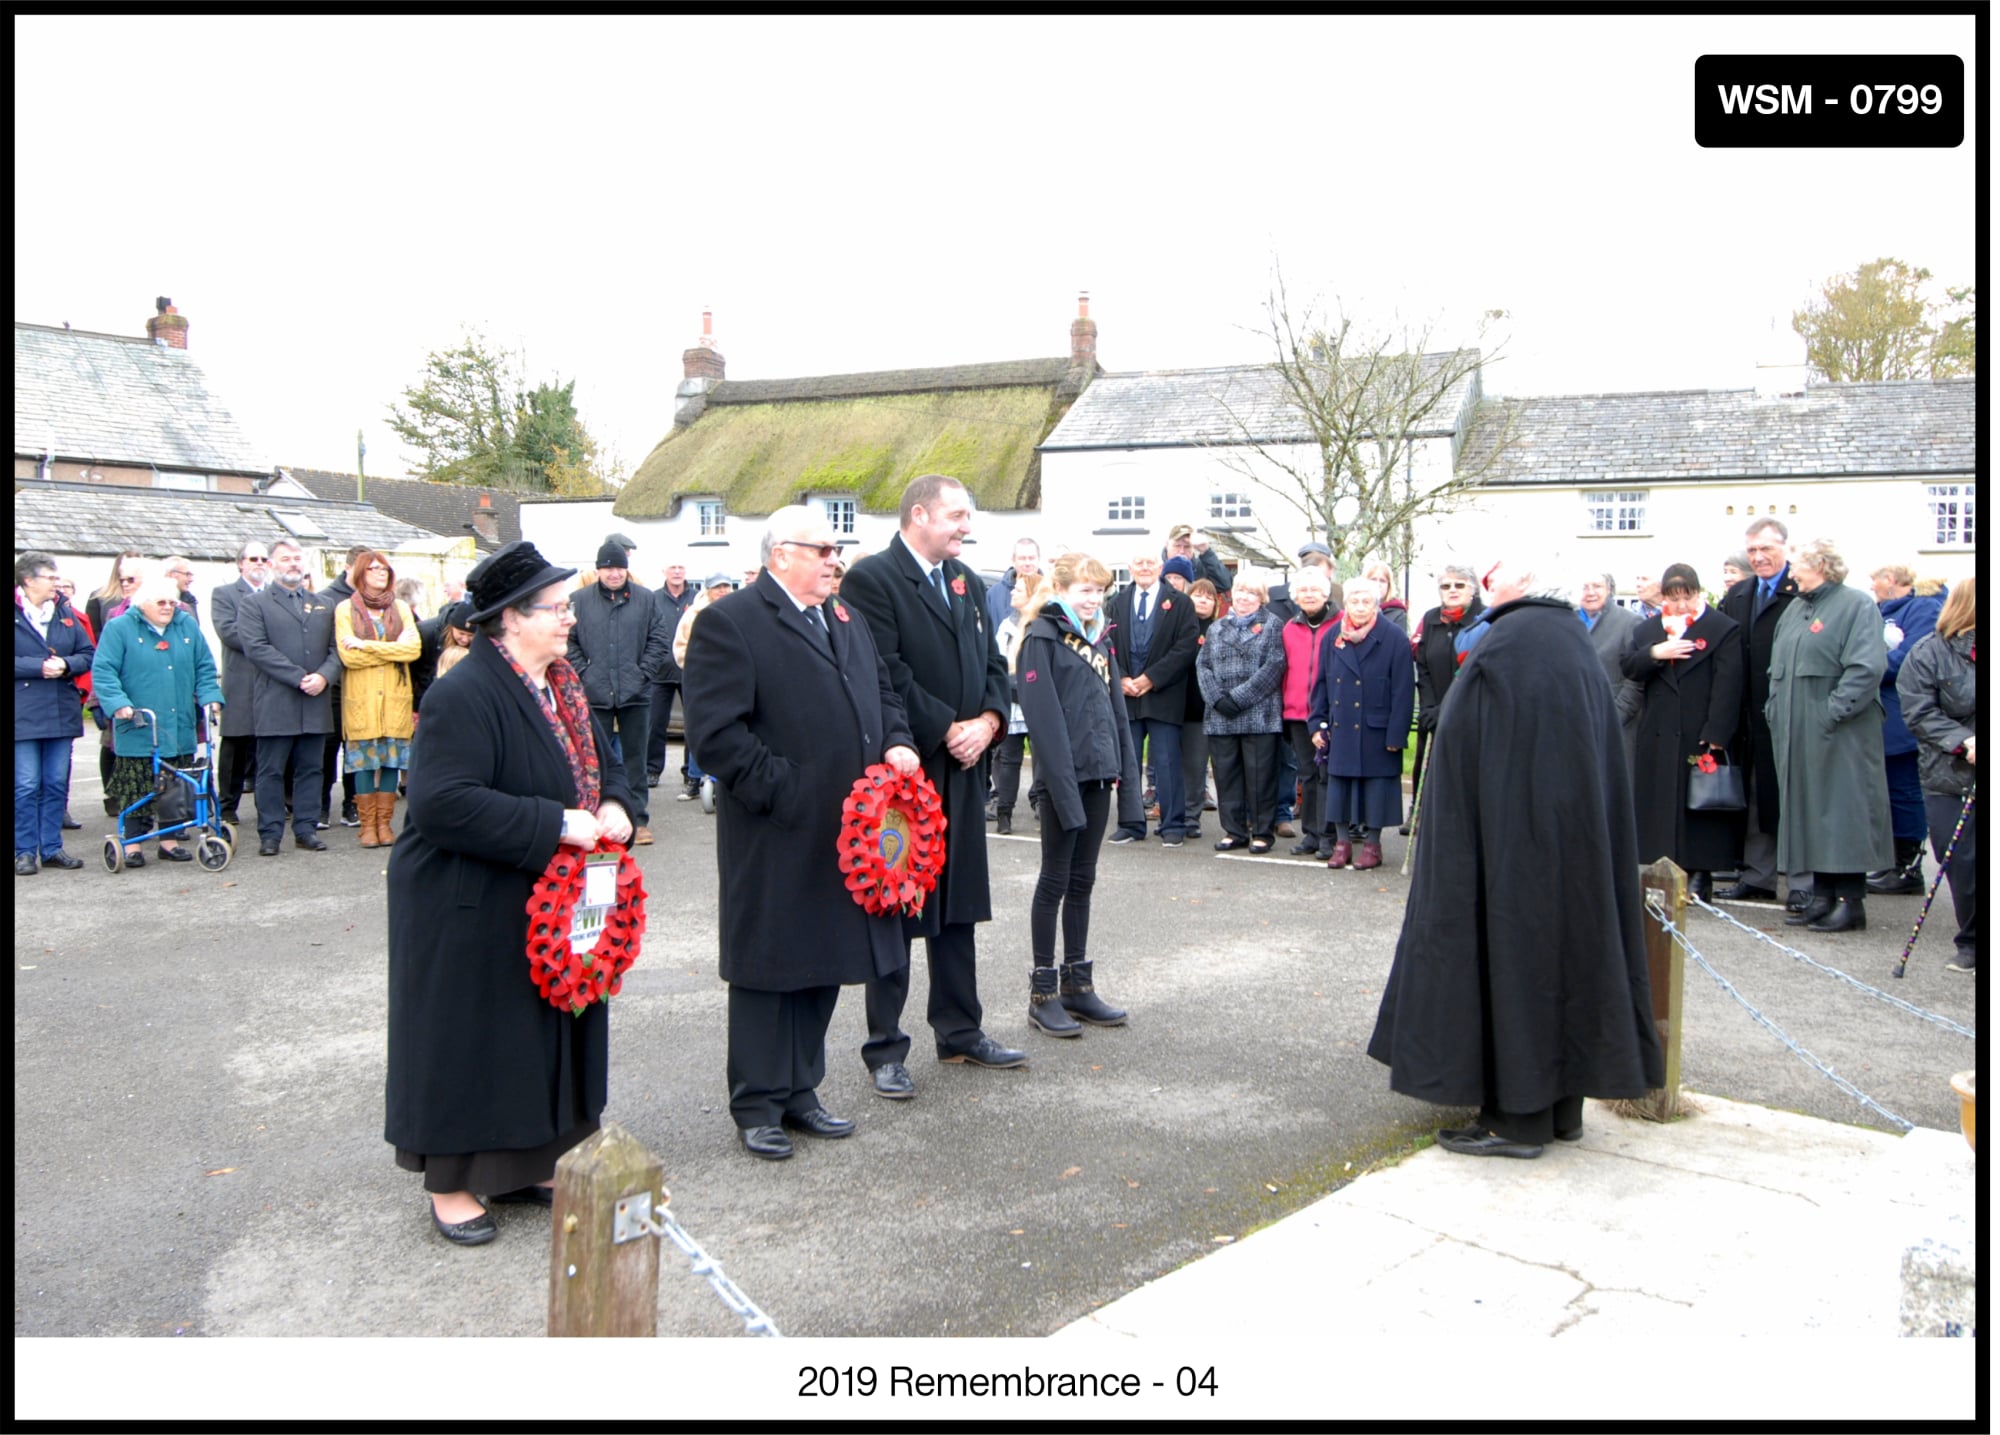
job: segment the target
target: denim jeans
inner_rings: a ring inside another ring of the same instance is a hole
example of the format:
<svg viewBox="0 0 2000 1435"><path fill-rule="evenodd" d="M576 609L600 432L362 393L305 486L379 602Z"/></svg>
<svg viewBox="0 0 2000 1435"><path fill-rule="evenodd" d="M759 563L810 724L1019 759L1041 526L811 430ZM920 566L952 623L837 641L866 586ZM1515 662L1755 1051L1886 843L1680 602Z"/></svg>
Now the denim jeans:
<svg viewBox="0 0 2000 1435"><path fill-rule="evenodd" d="M16 854L31 853L39 857L53 855L62 849L62 818L67 806L71 768L72 738L16 739L15 800Z"/></svg>

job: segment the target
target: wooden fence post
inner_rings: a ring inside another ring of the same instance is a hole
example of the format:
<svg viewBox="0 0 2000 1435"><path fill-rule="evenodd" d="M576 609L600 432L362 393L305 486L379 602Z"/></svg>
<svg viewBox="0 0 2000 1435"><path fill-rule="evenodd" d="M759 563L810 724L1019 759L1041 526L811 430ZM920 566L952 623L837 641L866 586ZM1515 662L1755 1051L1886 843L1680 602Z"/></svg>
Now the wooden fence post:
<svg viewBox="0 0 2000 1435"><path fill-rule="evenodd" d="M657 1327L659 1244L649 1221L638 1221L640 1196L648 1214L661 1191L663 1164L616 1122L606 1122L598 1132L565 1154L557 1163L552 1228L548 1331L549 1336L654 1336ZM621 1205L627 1206L627 1229L646 1228L638 1239L615 1240Z"/></svg>
<svg viewBox="0 0 2000 1435"><path fill-rule="evenodd" d="M1633 1104L1635 1113L1652 1121L1670 1121L1681 1115L1681 1042L1683 1018L1684 956L1682 950L1656 918L1663 915L1684 933L1687 904L1687 876L1671 859L1662 858L1641 870L1642 893L1647 909L1644 922L1652 1011L1657 1033L1665 1055L1665 1085Z"/></svg>

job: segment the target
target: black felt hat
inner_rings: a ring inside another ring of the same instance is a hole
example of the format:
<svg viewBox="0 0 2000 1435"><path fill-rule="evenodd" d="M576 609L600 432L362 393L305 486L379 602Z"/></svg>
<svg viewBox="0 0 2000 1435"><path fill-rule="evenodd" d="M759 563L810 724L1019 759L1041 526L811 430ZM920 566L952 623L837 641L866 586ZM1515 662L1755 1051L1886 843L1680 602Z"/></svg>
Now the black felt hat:
<svg viewBox="0 0 2000 1435"><path fill-rule="evenodd" d="M551 584L574 577L577 569L557 567L547 561L529 540L518 540L506 545L480 562L466 576L467 605L472 611L465 615L465 622L469 625L481 623Z"/></svg>

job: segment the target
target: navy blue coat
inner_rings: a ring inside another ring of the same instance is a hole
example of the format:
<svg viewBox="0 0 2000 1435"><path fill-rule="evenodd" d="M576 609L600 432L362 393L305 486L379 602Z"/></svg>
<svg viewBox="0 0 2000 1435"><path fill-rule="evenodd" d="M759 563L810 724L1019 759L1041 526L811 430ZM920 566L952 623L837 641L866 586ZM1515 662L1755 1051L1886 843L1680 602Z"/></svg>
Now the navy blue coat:
<svg viewBox="0 0 2000 1435"><path fill-rule="evenodd" d="M16 741L75 738L82 733L82 699L74 679L90 672L95 651L82 619L61 596L57 596L46 640L21 608L17 589L15 623L16 644L14 718ZM53 679L43 677L42 666L51 655L63 657L66 665L65 677Z"/></svg>
<svg viewBox="0 0 2000 1435"><path fill-rule="evenodd" d="M1414 712L1415 670L1409 642L1402 629L1379 619L1359 643L1345 641L1343 622L1330 623L1320 637L1318 670L1310 692L1309 731L1326 731L1328 775L1346 777L1401 777L1402 751L1408 740Z"/></svg>
<svg viewBox="0 0 2000 1435"><path fill-rule="evenodd" d="M1905 722L1897 682L1904 661L1920 642L1934 632L1942 609L1941 598L1912 594L1878 603L1884 622L1896 624L1903 632L1902 642L1888 652L1888 665L1881 683L1880 696L1884 711L1884 748L1886 757L1917 752L1917 740Z"/></svg>

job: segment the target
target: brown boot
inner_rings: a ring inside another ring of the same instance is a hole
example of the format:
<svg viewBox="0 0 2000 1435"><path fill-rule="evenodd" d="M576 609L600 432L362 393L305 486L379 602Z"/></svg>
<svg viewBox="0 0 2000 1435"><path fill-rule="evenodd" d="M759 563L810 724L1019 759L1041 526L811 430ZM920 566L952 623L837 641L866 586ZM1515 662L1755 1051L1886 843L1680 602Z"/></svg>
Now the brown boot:
<svg viewBox="0 0 2000 1435"><path fill-rule="evenodd" d="M377 833L376 802L377 795L372 793L360 793L354 799L359 821L359 845L363 848L373 848L381 845Z"/></svg>
<svg viewBox="0 0 2000 1435"><path fill-rule="evenodd" d="M393 825L394 816L399 794L393 791L377 792L378 808L377 835L380 846L392 846L396 840L396 835Z"/></svg>

